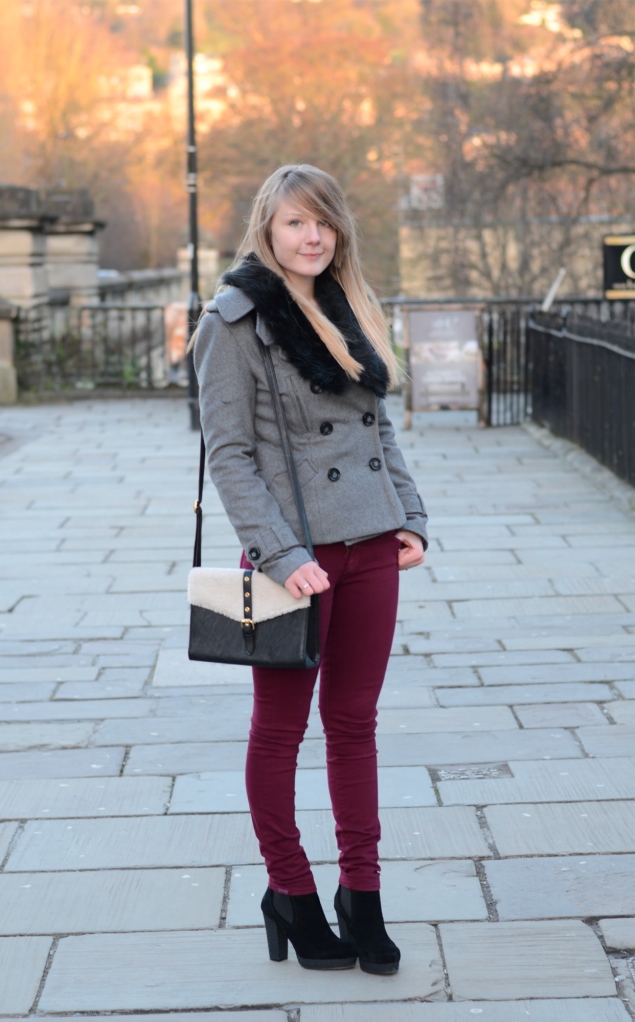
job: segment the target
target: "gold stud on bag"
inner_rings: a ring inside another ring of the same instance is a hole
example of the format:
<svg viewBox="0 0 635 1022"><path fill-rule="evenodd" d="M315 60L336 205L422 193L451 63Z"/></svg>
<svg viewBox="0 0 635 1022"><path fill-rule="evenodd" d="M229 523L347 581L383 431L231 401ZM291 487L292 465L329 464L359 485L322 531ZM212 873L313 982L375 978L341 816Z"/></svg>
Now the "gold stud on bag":
<svg viewBox="0 0 635 1022"><path fill-rule="evenodd" d="M249 569L210 568L201 566L202 526L202 497L205 473L205 444L201 433L198 498L194 505L196 524L193 564L188 577L188 598L190 609L189 660L279 668L310 668L319 665L319 598L316 594L297 598L261 572ZM261 349L278 424L284 454L304 535L304 545L313 559L313 548L270 351L263 345Z"/></svg>

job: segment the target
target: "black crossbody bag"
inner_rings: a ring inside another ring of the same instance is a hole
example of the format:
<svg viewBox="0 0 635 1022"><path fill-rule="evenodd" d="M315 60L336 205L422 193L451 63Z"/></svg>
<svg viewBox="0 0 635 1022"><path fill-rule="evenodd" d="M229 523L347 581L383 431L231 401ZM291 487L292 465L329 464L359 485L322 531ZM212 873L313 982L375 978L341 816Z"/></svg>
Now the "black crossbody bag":
<svg viewBox="0 0 635 1022"><path fill-rule="evenodd" d="M205 473L205 443L201 432L198 490L198 497L195 504L196 524L193 565L188 577L188 598L190 609L189 660L278 668L310 668L318 666L320 658L319 639L319 598L317 594L295 598L286 589L259 571L250 569L205 568L201 566L202 540L202 502ZM261 350L273 403L285 459L291 482L306 549L314 560L314 552L285 417L270 350L263 343Z"/></svg>

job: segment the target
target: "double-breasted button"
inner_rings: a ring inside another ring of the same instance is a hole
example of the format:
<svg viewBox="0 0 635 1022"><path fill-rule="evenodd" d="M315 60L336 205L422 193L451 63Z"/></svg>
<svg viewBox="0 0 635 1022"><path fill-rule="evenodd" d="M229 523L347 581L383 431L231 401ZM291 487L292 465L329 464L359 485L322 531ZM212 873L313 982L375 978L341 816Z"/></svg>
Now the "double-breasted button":
<svg viewBox="0 0 635 1022"><path fill-rule="evenodd" d="M328 477L330 481L334 482L340 480L341 473L339 469L334 467L328 470Z"/></svg>
<svg viewBox="0 0 635 1022"><path fill-rule="evenodd" d="M318 383L314 382L312 382L310 386L311 393L318 394L322 393L322 388Z"/></svg>
<svg viewBox="0 0 635 1022"><path fill-rule="evenodd" d="M370 412L366 412L362 417L363 424L368 427L374 424L375 420L375 415Z"/></svg>
<svg viewBox="0 0 635 1022"><path fill-rule="evenodd" d="M374 471L379 471L382 466L382 461L378 458L375 457L369 460L369 467Z"/></svg>
<svg viewBox="0 0 635 1022"><path fill-rule="evenodd" d="M261 557L261 550L256 546L254 546L248 550L248 556L251 562L253 562Z"/></svg>
<svg viewBox="0 0 635 1022"><path fill-rule="evenodd" d="M330 435L333 431L333 427L332 423L326 421L321 423L320 430L321 434L325 436Z"/></svg>

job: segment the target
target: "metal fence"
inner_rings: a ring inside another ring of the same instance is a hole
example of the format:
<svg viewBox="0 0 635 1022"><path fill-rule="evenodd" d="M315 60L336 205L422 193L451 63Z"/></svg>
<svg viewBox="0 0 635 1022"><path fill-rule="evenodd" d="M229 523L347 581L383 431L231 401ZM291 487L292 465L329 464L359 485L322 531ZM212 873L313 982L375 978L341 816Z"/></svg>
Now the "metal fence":
<svg viewBox="0 0 635 1022"><path fill-rule="evenodd" d="M104 305L66 306L43 306L22 315L16 321L15 360L20 390L40 393L81 389L106 388L163 388L171 380L167 357L163 307L149 304L120 305L110 304Z"/></svg>
<svg viewBox="0 0 635 1022"><path fill-rule="evenodd" d="M555 434L573 441L620 477L635 485L635 324L632 316L620 322L604 322L571 314L561 316L535 312L527 320L527 338L531 386L531 418Z"/></svg>

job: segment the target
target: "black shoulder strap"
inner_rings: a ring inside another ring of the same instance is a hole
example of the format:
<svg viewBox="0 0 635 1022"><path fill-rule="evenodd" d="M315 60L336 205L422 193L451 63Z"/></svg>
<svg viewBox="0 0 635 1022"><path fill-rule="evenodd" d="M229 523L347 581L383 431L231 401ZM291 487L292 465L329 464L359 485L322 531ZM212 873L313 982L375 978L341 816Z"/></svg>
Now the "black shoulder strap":
<svg viewBox="0 0 635 1022"><path fill-rule="evenodd" d="M266 372L286 463L291 481L305 547L313 560L314 552L307 517L292 450L288 429L271 354L268 346L261 342L261 352ZM205 472L205 442L201 428L198 488L198 496L194 506L196 517L196 525L193 558L193 567L201 567L202 545L202 501Z"/></svg>

